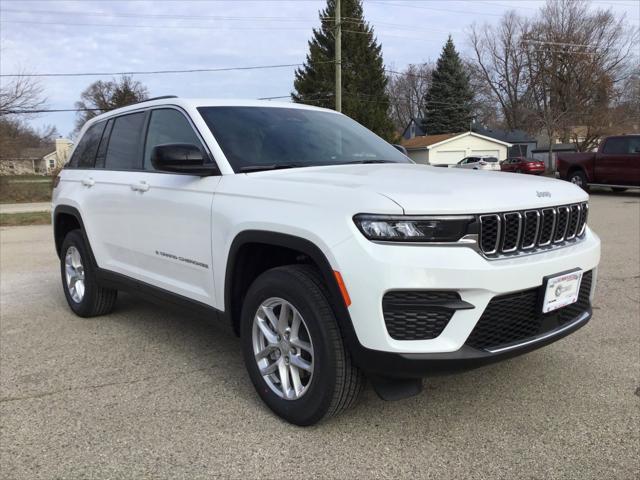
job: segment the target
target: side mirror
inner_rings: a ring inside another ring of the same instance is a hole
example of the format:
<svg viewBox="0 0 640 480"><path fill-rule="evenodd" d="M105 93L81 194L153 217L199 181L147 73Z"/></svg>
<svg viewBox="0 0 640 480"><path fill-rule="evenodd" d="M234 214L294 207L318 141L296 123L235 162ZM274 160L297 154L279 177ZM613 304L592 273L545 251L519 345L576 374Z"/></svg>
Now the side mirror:
<svg viewBox="0 0 640 480"><path fill-rule="evenodd" d="M407 150L404 146L397 144L393 144L391 145L406 156L408 156L408 154Z"/></svg>
<svg viewBox="0 0 640 480"><path fill-rule="evenodd" d="M215 175L219 173L218 169L210 160L207 154L201 150L198 146L191 144L165 144L156 146L152 149L151 158L151 163L156 170L170 172L180 173L203 176Z"/></svg>

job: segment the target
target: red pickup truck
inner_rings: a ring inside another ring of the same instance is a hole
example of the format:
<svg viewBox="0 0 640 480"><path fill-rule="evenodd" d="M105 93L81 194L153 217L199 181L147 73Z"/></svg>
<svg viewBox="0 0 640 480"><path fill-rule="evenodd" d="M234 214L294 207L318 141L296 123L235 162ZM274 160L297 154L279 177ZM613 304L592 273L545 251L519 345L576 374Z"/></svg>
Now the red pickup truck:
<svg viewBox="0 0 640 480"><path fill-rule="evenodd" d="M585 189L591 186L603 186L610 187L615 191L623 191L629 188L640 188L640 135L612 136L605 138L601 143L597 152L558 154L556 163L558 172L560 178L571 182Z"/></svg>

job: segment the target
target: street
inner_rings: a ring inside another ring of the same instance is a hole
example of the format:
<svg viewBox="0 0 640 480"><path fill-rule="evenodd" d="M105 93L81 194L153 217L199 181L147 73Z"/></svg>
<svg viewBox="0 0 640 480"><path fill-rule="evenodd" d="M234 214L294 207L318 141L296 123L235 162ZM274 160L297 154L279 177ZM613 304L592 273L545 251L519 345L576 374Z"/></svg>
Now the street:
<svg viewBox="0 0 640 480"><path fill-rule="evenodd" d="M9 479L58 478L463 478L467 479L506 478L638 478L640 471L640 192L614 194L598 190L591 195L590 225L601 237L603 246L593 318L587 326L567 338L524 356L463 374L425 379L425 389L419 396L397 402L382 402L368 386L356 408L309 429L294 427L274 416L257 396L245 372L238 339L225 327L121 294L114 314L88 320L74 316L67 306L61 288L51 226L1 228L0 421L0 477Z"/></svg>

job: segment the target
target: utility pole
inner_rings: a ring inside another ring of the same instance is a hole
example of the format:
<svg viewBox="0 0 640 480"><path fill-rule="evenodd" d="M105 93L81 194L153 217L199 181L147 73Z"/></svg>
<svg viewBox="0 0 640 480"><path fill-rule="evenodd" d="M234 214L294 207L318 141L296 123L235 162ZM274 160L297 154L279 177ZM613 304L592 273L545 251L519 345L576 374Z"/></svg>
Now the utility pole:
<svg viewBox="0 0 640 480"><path fill-rule="evenodd" d="M336 0L335 15L335 79L335 108L337 112L341 112L342 108L342 97L341 74L341 57L342 59L341 50L341 0Z"/></svg>

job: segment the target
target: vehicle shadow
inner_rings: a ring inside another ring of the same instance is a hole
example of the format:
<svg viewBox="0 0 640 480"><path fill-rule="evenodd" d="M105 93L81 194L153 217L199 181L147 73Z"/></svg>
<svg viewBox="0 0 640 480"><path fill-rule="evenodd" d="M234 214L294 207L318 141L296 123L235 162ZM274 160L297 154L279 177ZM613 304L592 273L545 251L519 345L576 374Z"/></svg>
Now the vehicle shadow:
<svg viewBox="0 0 640 480"><path fill-rule="evenodd" d="M294 428L274 415L262 402L255 391L245 370L240 341L228 326L218 321L183 312L174 308L155 305L135 296L124 294L119 299L114 315L109 316L109 321L127 325L127 329L138 330L140 336L150 336L162 342L163 351L172 358L172 363L183 366L187 370L204 370L206 381L201 387L207 390L207 395L214 397L224 392L225 397L232 398L239 415L257 416L280 428ZM526 398L531 396L532 381L549 361L549 354L535 352L525 356L464 373L424 378L424 391L416 396L401 401L387 402L380 399L368 382L357 406L312 428L344 431L345 427L355 423L382 424L392 419L401 424L413 421L418 411L422 417L428 411L450 417L452 408L462 415L459 420L464 423L473 416L475 409L474 402L486 403L485 408L491 409L495 397L507 395L511 398ZM561 375L559 367L552 375ZM557 384L564 383L558 378ZM212 415L203 411L202 415Z"/></svg>

